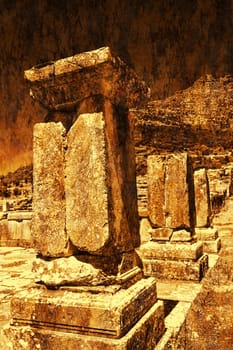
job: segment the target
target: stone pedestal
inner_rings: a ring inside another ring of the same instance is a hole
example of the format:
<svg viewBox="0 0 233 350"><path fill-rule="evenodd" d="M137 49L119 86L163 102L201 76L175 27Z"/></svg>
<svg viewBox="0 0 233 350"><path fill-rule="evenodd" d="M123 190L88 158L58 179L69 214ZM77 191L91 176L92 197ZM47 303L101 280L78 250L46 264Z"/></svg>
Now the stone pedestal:
<svg viewBox="0 0 233 350"><path fill-rule="evenodd" d="M218 232L217 229L211 227L208 227L204 228L196 228L195 231L197 239L203 243L203 251L206 253L218 253L221 248L221 240L218 236Z"/></svg>
<svg viewBox="0 0 233 350"><path fill-rule="evenodd" d="M57 290L49 290L45 288L35 287L22 292L15 296L11 301L12 313L12 324L27 324L35 327L53 329L55 330L62 329L67 332L92 335L98 335L103 337L120 338L128 332L132 327L157 301L156 288L156 284L153 278L148 279L141 279L125 289L118 285L102 286L94 287L82 286L78 287L64 286Z"/></svg>
<svg viewBox="0 0 233 350"><path fill-rule="evenodd" d="M37 250L40 256L34 264L38 285L14 296L11 303L12 323L6 332L13 345L15 350L65 350L82 349L121 350L142 349L153 350L164 331L164 317L163 304L157 301L156 284L154 278L144 279L135 249L140 243L137 204L134 149L132 139L132 124L128 114L128 108L144 101L148 94L148 89L120 59L112 54L109 48L103 48L98 50L70 57L40 68L34 68L24 73L31 86L31 95L49 111L50 123L36 125L34 136L34 202L33 234ZM73 124L68 126L65 120L69 120L72 113ZM59 115L62 122L54 121Z"/></svg>
<svg viewBox="0 0 233 350"><path fill-rule="evenodd" d="M174 279L200 281L204 275L208 267L208 257L203 254L203 245L201 242L197 243L194 230L195 222L195 212L194 193L193 172L187 153L178 153L180 154L158 155L148 156L148 213L150 224L150 228L146 230L150 235L150 241L143 243L138 250L138 252L142 260L145 275L149 276L153 276L160 279Z"/></svg>
<svg viewBox="0 0 233 350"><path fill-rule="evenodd" d="M174 279L192 281L200 281L205 274L208 268L208 256L203 253L203 246L201 242L191 244L179 243L174 244L172 243L166 243L148 242L143 244L138 251L141 257L143 264L143 268L145 276L152 276L158 279Z"/></svg>
<svg viewBox="0 0 233 350"><path fill-rule="evenodd" d="M122 350L141 349L153 350L165 330L164 321L164 310L162 302L157 301L156 284L154 278L144 279L140 278L136 283L134 279L130 280L126 279L128 283L92 287L84 286L65 286L57 290L51 290L39 285L32 287L15 295L11 302L11 314L12 318L11 325L4 330L8 338L12 342L14 350L32 350L36 349L45 350L96 349L118 349Z"/></svg>
<svg viewBox="0 0 233 350"><path fill-rule="evenodd" d="M13 325L7 329L7 337L11 340L15 350L31 349L50 350L67 350L74 349L97 350L134 350L149 349L154 350L156 345L164 331L164 321L163 302L158 301L137 321L125 335L119 338L104 337L100 335L89 335L76 332L72 333L63 328L56 330L43 327L41 328L24 325Z"/></svg>

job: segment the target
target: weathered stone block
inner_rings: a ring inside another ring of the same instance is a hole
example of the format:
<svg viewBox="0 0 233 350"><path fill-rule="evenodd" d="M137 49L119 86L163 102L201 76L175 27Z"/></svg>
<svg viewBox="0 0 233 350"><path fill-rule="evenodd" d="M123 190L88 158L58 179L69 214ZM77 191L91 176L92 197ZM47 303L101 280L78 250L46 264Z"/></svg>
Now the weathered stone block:
<svg viewBox="0 0 233 350"><path fill-rule="evenodd" d="M69 350L74 349L97 350L140 350L144 349L149 350L154 350L157 343L163 334L165 329L164 322L164 310L162 301L157 301L136 324L130 329L126 335L119 339L104 338L106 337L85 335L74 333L70 333L62 331L56 331L48 329L40 329L28 326L12 326L6 329L5 332L9 340L11 340L15 350L33 350L37 349L44 350Z"/></svg>
<svg viewBox="0 0 233 350"><path fill-rule="evenodd" d="M67 232L74 246L80 250L95 254L112 255L113 249L119 253L130 251L140 243L136 190L134 151L130 135L131 131L127 116L122 112L116 113L110 104L106 102L104 113L81 114L68 133L68 146L66 154L65 186L66 198L66 224Z"/></svg>
<svg viewBox="0 0 233 350"><path fill-rule="evenodd" d="M11 305L12 316L14 325L29 325L45 329L61 329L66 332L100 336L104 337L119 338L126 334L133 326L157 301L156 284L154 278L142 279L126 289L121 289L120 286L115 285L115 289L111 286L107 287L99 293L94 290L80 291L59 290L56 291L37 288L32 288L26 291L19 292L12 300Z"/></svg>
<svg viewBox="0 0 233 350"><path fill-rule="evenodd" d="M110 100L112 104L130 107L134 107L140 103L144 103L148 99L149 91L145 83L138 79L136 74L118 57L113 54L108 46L99 49L75 55L44 66L34 67L32 69L25 71L25 79L30 82L31 96L37 100L44 106L50 110L61 110L73 108L91 95L94 96L101 95Z"/></svg>
<svg viewBox="0 0 233 350"><path fill-rule="evenodd" d="M94 268L91 264L86 263L82 262L72 255L71 257L59 258L48 261L37 258L33 263L33 267L32 270L35 274L35 282L41 282L51 288L51 287L56 288L63 285L107 285L114 281L113 277L105 275L102 270Z"/></svg>
<svg viewBox="0 0 233 350"><path fill-rule="evenodd" d="M159 227L168 227L172 228L187 227L191 227L192 223L191 212L194 211L194 207L190 207L191 204L189 191L190 191L188 180L190 171L188 162L187 154L158 155L148 156L148 209L149 217L153 225Z"/></svg>
<svg viewBox="0 0 233 350"><path fill-rule="evenodd" d="M188 158L186 153L183 154L174 154L167 157L166 166L165 199L165 208L166 226L175 228L182 227L191 227L190 216L190 203L189 196L188 175Z"/></svg>
<svg viewBox="0 0 233 350"><path fill-rule="evenodd" d="M209 187L206 169L199 169L194 172L194 183L195 197L196 219L196 226L199 227L205 227L209 225L210 215L211 215L210 204L210 198Z"/></svg>
<svg viewBox="0 0 233 350"><path fill-rule="evenodd" d="M40 123L35 125L34 129L33 144L33 154L34 158L33 163L33 175L34 179L33 198L33 207L32 234L36 250L44 256L48 256L52 257L70 255L70 249L69 240L66 231L65 224L66 220L65 207L64 165L65 163L64 149L66 145L65 136L65 129L61 123Z"/></svg>
<svg viewBox="0 0 233 350"><path fill-rule="evenodd" d="M195 233L198 240L204 241L208 240L208 241L217 239L218 237L218 232L216 228L209 227L207 228L195 228Z"/></svg>
<svg viewBox="0 0 233 350"><path fill-rule="evenodd" d="M140 228L139 233L140 231L140 240L141 244L147 242L151 240L151 225L148 219L146 218L142 218L140 222Z"/></svg>
<svg viewBox="0 0 233 350"><path fill-rule="evenodd" d="M172 235L173 231L173 229L164 227L162 228L157 228L153 229L153 227L150 231L152 239L152 240L157 241L169 241Z"/></svg>
<svg viewBox="0 0 233 350"><path fill-rule="evenodd" d="M143 259L162 259L167 260L165 259L174 260L193 260L195 261L201 257L203 253L203 246L201 242L193 243L194 244L186 243L179 243L175 244L171 243L167 243L147 242L140 246L138 250L139 255Z"/></svg>
<svg viewBox="0 0 233 350"><path fill-rule="evenodd" d="M219 238L215 239L217 240L206 241L202 241L203 243L203 249L205 253L210 253L208 254L214 253L218 253L221 248L221 239Z"/></svg>
<svg viewBox="0 0 233 350"><path fill-rule="evenodd" d="M156 346L156 350L186 349L187 348L186 335L186 318L188 313L191 306L191 303L184 301L179 301L166 318L165 323L166 330L163 336L159 342Z"/></svg>
<svg viewBox="0 0 233 350"><path fill-rule="evenodd" d="M106 155L105 134L104 129L105 125L104 118L102 113L93 114L86 115L81 115L68 133L68 146L66 154L66 167L65 171L66 177L65 181L66 203L66 224L67 232L72 241L80 250L95 251L100 250L109 240L108 199L108 192L106 175L105 171L107 166Z"/></svg>
<svg viewBox="0 0 233 350"><path fill-rule="evenodd" d="M152 276L158 279L176 279L181 280L200 281L205 274L208 268L208 255L203 255L196 261L191 261L193 260L185 261L165 260L161 260L150 258L152 259L146 259L142 258L143 267L145 276Z"/></svg>
<svg viewBox="0 0 233 350"><path fill-rule="evenodd" d="M7 219L4 219L0 221L0 230L1 244L3 244L3 242L11 239L11 235L9 231L8 224L8 223Z"/></svg>
<svg viewBox="0 0 233 350"><path fill-rule="evenodd" d="M12 212L9 212L7 216L8 221L13 221L22 222L24 220L31 220L32 218L32 211L16 211Z"/></svg>
<svg viewBox="0 0 233 350"><path fill-rule="evenodd" d="M147 159L147 170L148 192L148 206L147 204L149 218L153 224L159 227L166 227L165 206L165 177L166 175L165 156L159 156L149 156Z"/></svg>
<svg viewBox="0 0 233 350"><path fill-rule="evenodd" d="M173 231L172 237L171 238L171 242L190 242L192 240L192 236L191 232L188 231L183 229L184 230L179 230Z"/></svg>

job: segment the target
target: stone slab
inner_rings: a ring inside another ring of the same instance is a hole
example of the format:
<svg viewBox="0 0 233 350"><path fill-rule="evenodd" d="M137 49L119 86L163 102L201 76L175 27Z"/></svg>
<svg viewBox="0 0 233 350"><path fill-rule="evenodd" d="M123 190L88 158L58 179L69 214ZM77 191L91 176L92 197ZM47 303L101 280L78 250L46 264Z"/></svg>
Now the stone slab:
<svg viewBox="0 0 233 350"><path fill-rule="evenodd" d="M145 103L149 96L149 91L145 83L138 79L134 71L127 66L123 61L112 52L109 47L104 47L99 49L79 54L40 66L34 67L32 69L25 71L25 79L30 82L31 96L38 101L49 110L59 110L71 108L78 105L82 101L91 96L103 95L110 100L112 104L130 107L134 107L141 103Z"/></svg>
<svg viewBox="0 0 233 350"><path fill-rule="evenodd" d="M149 221L148 218L142 218L140 221L140 231L139 229L140 235L140 240L141 244L147 242L151 240L151 226Z"/></svg>
<svg viewBox="0 0 233 350"><path fill-rule="evenodd" d="M113 339L96 336L82 335L75 333L60 332L51 330L40 329L27 326L11 326L4 330L8 338L13 344L15 350L33 350L37 349L42 350L56 350L60 349L65 350L77 349L94 350L140 350L144 349L149 350L153 350L164 332L164 311L162 302L159 301L154 304L134 326L130 329L126 335L119 339Z"/></svg>
<svg viewBox="0 0 233 350"><path fill-rule="evenodd" d="M158 259L181 260L191 260L195 261L201 257L203 253L203 246L201 242L191 243L167 243L147 242L140 246L138 250L139 255L143 259Z"/></svg>
<svg viewBox="0 0 233 350"><path fill-rule="evenodd" d="M215 239L217 240L203 241L202 240L203 244L203 249L205 253L218 253L221 248L221 239L219 238Z"/></svg>
<svg viewBox="0 0 233 350"><path fill-rule="evenodd" d="M66 175L65 183L66 199L66 224L67 232L74 245L81 250L94 252L100 250L110 239L108 215L108 191L105 170L107 166L106 154L105 135L104 129L105 125L103 113L93 113L88 115L81 115L68 133L68 148L66 154L66 167L65 171Z"/></svg>
<svg viewBox="0 0 233 350"><path fill-rule="evenodd" d="M158 279L171 279L193 281L200 281L205 274L208 268L208 255L204 255L196 261L180 261L168 260L146 259L142 258L143 267L145 276L152 276Z"/></svg>
<svg viewBox="0 0 233 350"><path fill-rule="evenodd" d="M117 113L107 101L104 106L104 112L80 115L75 123L71 128L67 136L68 146L66 153L65 187L66 197L66 226L68 235L75 247L79 250L93 254L109 256L118 253L131 251L140 244L139 225L137 207L135 164L134 149L132 141L131 128L127 115L123 112Z"/></svg>
<svg viewBox="0 0 233 350"><path fill-rule="evenodd" d="M195 298L200 291L202 286L199 282L200 281L193 281L173 280L159 279L161 280L157 280L157 291L158 299L163 300L167 300L189 302L191 303ZM166 318L165 321L166 323Z"/></svg>
<svg viewBox="0 0 233 350"><path fill-rule="evenodd" d="M207 227L209 228L195 228L196 239L204 241L206 240L210 241L211 240L216 240L218 237L218 232L216 228Z"/></svg>
<svg viewBox="0 0 233 350"><path fill-rule="evenodd" d="M32 270L35 275L35 282L39 282L42 283L50 288L56 288L60 286L66 285L70 286L83 285L107 285L114 282L113 276L109 276L105 274L102 270L94 268L91 264L83 262L79 260L74 256L69 257L53 259L49 261L37 258L33 263Z"/></svg>
<svg viewBox="0 0 233 350"><path fill-rule="evenodd" d="M35 125L33 137L33 188L33 205L32 236L34 245L38 252L44 256L55 257L70 255L70 250L69 239L67 235L65 225L66 221L65 212L65 196L64 173L64 150L66 146L65 133L66 133L62 123L50 122L52 123L39 123Z"/></svg>
<svg viewBox="0 0 233 350"><path fill-rule="evenodd" d="M119 338L126 334L135 323L150 309L157 299L156 284L154 278L142 279L131 286L127 289L120 289L116 291L110 286L110 293L85 291L81 292L74 292L66 290L57 290L57 291L38 288L32 288L21 292L14 296L11 302L11 312L14 325L28 325L45 329L62 330L65 332L75 332L81 334L95 335L104 337Z"/></svg>
<svg viewBox="0 0 233 350"><path fill-rule="evenodd" d="M179 302L170 313L165 320L166 331L154 350L186 349L187 347L185 333L185 326L186 318L192 304L188 302Z"/></svg>
<svg viewBox="0 0 233 350"><path fill-rule="evenodd" d="M49 288L57 289L63 286L107 286L110 284L117 284L124 285L130 285L142 278L142 270L137 266L138 256L135 254L124 254L120 265L118 268L118 275L111 275L107 274L101 269L96 268L90 263L83 262L74 256L49 260L50 261L38 258L33 261L32 267L32 271L34 274L34 281L41 284L45 285Z"/></svg>
<svg viewBox="0 0 233 350"><path fill-rule="evenodd" d="M147 160L148 173L147 171L148 187L148 209L149 217L153 225L157 227L182 228L186 227L188 228L193 226L194 204L191 200L192 199L191 192L192 187L191 184L190 168L187 153L179 153L181 154L157 155L150 155Z"/></svg>
<svg viewBox="0 0 233 350"><path fill-rule="evenodd" d="M186 230L182 229L183 230L179 230L173 231L173 233L170 241L174 243L179 242L190 242L192 239L192 233Z"/></svg>
<svg viewBox="0 0 233 350"><path fill-rule="evenodd" d="M190 211L190 193L189 193L191 189L188 182L189 178L188 157L186 153L182 153L180 154L173 154L167 157L166 166L166 173L165 192L166 196L165 201L165 208L166 226L174 228L185 227L190 227L192 223L191 224Z"/></svg>
<svg viewBox="0 0 233 350"><path fill-rule="evenodd" d="M164 227L162 228L154 228L150 229L151 237L152 237L152 241L169 241L172 235L173 231L173 229Z"/></svg>
<svg viewBox="0 0 233 350"><path fill-rule="evenodd" d="M211 214L210 198L209 185L207 176L207 172L205 168L197 170L194 173L194 185L195 197L196 219L196 226L199 227L205 227L209 225L209 222Z"/></svg>
<svg viewBox="0 0 233 350"><path fill-rule="evenodd" d="M0 246L15 246L27 247L32 246L31 231L31 220L24 220L20 221L10 220L11 221L6 220L2 220L0 223L0 230L1 234L0 241Z"/></svg>
<svg viewBox="0 0 233 350"><path fill-rule="evenodd" d="M147 172L148 194L148 201L147 206L149 218L153 224L159 227L166 227L166 220L164 212L165 202L165 173L166 169L165 164L165 156L156 156L148 156L147 161Z"/></svg>

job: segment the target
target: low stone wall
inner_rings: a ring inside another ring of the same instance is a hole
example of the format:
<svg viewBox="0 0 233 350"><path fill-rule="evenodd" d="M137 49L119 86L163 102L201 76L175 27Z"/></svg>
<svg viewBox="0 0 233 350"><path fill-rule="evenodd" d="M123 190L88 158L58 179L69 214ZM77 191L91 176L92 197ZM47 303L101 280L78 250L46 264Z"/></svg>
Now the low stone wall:
<svg viewBox="0 0 233 350"><path fill-rule="evenodd" d="M225 202L225 199L233 194L233 163L229 162L229 163L222 165L218 168L207 168L207 174L209 183L209 187L211 206L211 210L213 214L217 213L221 209ZM137 182L138 201L139 217L144 218L148 216L147 205L147 200L148 196L147 189L147 174L142 175L137 175ZM197 166L196 160L195 162L196 166ZM216 158L219 159L219 157Z"/></svg>
<svg viewBox="0 0 233 350"><path fill-rule="evenodd" d="M32 247L31 231L31 227L32 211L16 211L12 212L8 212L4 213L4 212L0 213L0 246L11 246L28 247Z"/></svg>
<svg viewBox="0 0 233 350"><path fill-rule="evenodd" d="M214 214L218 212L221 209L225 202L225 199L233 194L233 164L231 163L230 163L226 165L222 165L220 168L216 169L208 169L207 173L209 182L210 192L211 209Z"/></svg>

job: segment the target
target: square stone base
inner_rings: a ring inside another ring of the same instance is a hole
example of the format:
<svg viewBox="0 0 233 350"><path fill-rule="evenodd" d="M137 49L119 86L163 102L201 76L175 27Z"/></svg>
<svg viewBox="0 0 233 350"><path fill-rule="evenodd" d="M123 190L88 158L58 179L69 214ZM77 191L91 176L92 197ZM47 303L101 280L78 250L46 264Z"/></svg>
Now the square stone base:
<svg viewBox="0 0 233 350"><path fill-rule="evenodd" d="M150 241L143 244L137 249L139 256L143 259L169 260L189 260L196 261L202 256L203 252L203 246L202 242L188 243L172 243L168 242L166 243L162 243L154 242Z"/></svg>
<svg viewBox="0 0 233 350"><path fill-rule="evenodd" d="M29 288L18 293L11 299L11 309L12 325L26 325L44 329L61 330L67 332L106 337L113 338L119 338L126 334L141 317L156 303L157 299L156 283L153 277L148 279L142 279L125 289L119 285L115 285L95 287L64 287L59 290L49 290L45 288Z"/></svg>
<svg viewBox="0 0 233 350"><path fill-rule="evenodd" d="M14 350L79 350L77 349L89 350L154 350L157 343L165 331L164 320L164 311L162 302L158 301L149 309L127 333L122 337L118 339L113 339L92 335L85 335L74 333L68 333L62 330L58 331L47 329L42 329L30 326L16 325L9 326L5 331L6 336L12 343Z"/></svg>
<svg viewBox="0 0 233 350"><path fill-rule="evenodd" d="M195 228L195 235L196 233L197 240L202 241L207 241L216 240L218 237L218 232L216 228L210 227L206 227L202 228Z"/></svg>
<svg viewBox="0 0 233 350"><path fill-rule="evenodd" d="M205 253L218 253L221 248L221 240L222 239L218 238L214 240L204 241L202 241L203 245L203 249Z"/></svg>
<svg viewBox="0 0 233 350"><path fill-rule="evenodd" d="M208 268L208 255L202 255L197 261L189 260L162 260L150 258L142 258L144 272L145 276L152 276L158 279L172 279L181 280L196 281L200 281L205 274Z"/></svg>

